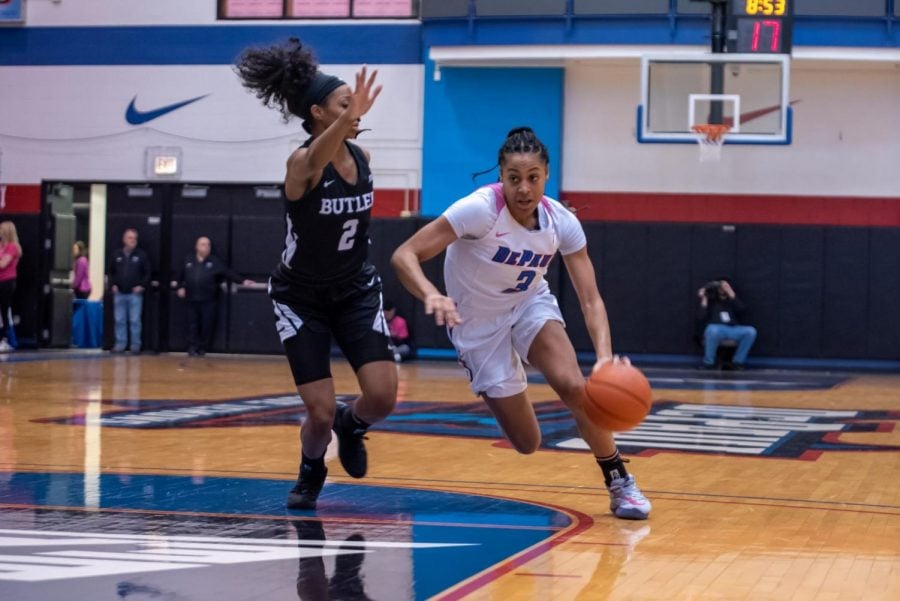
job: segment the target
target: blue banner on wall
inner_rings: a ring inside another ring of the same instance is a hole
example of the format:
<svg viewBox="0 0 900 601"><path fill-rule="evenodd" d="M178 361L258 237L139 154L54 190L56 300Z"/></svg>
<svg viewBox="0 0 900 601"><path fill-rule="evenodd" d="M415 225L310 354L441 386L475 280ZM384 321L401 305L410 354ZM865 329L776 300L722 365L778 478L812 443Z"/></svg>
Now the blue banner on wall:
<svg viewBox="0 0 900 601"><path fill-rule="evenodd" d="M0 23L24 23L24 0L0 0Z"/></svg>

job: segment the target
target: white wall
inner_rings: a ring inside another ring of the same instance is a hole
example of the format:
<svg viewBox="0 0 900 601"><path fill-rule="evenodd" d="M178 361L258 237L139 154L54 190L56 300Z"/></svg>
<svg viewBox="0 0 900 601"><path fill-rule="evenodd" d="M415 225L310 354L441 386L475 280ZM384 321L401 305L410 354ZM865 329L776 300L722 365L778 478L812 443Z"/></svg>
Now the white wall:
<svg viewBox="0 0 900 601"><path fill-rule="evenodd" d="M900 70L892 64L836 63L793 61L790 99L800 101L794 108L793 144L788 146L725 146L721 163L699 163L695 145L636 143L636 108L640 98L640 69L637 61L576 65L566 70L563 177L561 186L567 191L775 194L841 196L897 196L900 192Z"/></svg>
<svg viewBox="0 0 900 601"><path fill-rule="evenodd" d="M145 149L149 146L176 146L183 151L183 181L224 182L275 182L283 180L286 156L307 136L297 118L285 125L278 111L265 108L254 95L244 90L229 65L205 65L197 66L100 66L0 67L0 150L2 154L0 177L4 182L37 183L43 179L98 180L145 180ZM385 88L370 113L363 118L363 127L373 128L360 137L360 143L373 153L372 167L381 188L419 188L421 167L423 90L421 65L379 65L379 79ZM205 98L142 125L130 125L125 118L126 109L134 97L137 110L148 111L205 94ZM322 65L322 69L352 82L355 67L347 65Z"/></svg>

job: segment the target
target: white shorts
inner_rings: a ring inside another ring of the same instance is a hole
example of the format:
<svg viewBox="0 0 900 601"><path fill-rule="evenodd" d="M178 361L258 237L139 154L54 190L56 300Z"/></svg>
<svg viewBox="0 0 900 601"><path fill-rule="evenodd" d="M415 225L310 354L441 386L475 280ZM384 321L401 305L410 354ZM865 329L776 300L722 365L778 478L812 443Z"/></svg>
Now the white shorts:
<svg viewBox="0 0 900 601"><path fill-rule="evenodd" d="M551 293L543 293L524 301L506 313L488 318L462 314L463 322L453 328L450 333L450 337L458 353L460 363L468 373L472 388L476 395L484 394L492 398L502 398L520 393L528 387L522 362L527 356L532 343L544 324L550 321L557 321L566 326L556 299Z"/></svg>

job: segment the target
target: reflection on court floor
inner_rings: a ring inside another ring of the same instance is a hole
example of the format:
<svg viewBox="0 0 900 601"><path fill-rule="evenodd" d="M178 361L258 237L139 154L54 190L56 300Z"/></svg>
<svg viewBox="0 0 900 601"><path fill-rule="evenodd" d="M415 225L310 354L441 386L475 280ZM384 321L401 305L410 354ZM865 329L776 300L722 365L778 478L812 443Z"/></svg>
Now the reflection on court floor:
<svg viewBox="0 0 900 601"><path fill-rule="evenodd" d="M480 496L406 488L328 483L314 512L285 511L282 500L291 482L247 479L103 474L91 479L80 474L9 473L0 488L0 586L5 599L64 599L63 591L79 599L121 598L165 595L180 599L226 599L286 598L295 593L301 600L340 599L425 599L567 529L588 527L591 521L537 505Z"/></svg>

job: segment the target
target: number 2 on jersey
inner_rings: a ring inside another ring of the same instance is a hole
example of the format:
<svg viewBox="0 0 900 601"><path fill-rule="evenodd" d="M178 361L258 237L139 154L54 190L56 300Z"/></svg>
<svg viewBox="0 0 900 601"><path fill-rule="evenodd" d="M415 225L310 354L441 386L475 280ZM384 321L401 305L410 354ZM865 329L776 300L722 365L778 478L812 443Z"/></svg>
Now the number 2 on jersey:
<svg viewBox="0 0 900 601"><path fill-rule="evenodd" d="M359 219L352 219L345 222L343 226L343 234L340 239L337 250L342 251L351 250L354 245L354 237L357 231Z"/></svg>

